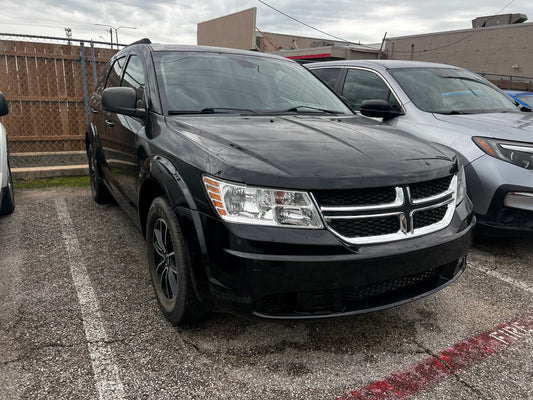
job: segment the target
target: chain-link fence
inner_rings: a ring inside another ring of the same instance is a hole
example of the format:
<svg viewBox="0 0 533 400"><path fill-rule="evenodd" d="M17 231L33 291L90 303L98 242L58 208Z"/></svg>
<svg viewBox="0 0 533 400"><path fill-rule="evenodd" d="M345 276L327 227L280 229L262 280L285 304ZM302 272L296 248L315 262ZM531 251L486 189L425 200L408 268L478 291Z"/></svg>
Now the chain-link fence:
<svg viewBox="0 0 533 400"><path fill-rule="evenodd" d="M506 75L486 73L478 73L499 87L500 89L507 90L533 91L533 77L518 76L512 75Z"/></svg>
<svg viewBox="0 0 533 400"><path fill-rule="evenodd" d="M88 115L88 100L104 65L117 50L112 48L110 43L37 36L4 34L0 33L0 90L8 100L9 114L0 119L7 131L13 169L25 167L38 167L42 165L60 165L84 162L84 136Z"/></svg>

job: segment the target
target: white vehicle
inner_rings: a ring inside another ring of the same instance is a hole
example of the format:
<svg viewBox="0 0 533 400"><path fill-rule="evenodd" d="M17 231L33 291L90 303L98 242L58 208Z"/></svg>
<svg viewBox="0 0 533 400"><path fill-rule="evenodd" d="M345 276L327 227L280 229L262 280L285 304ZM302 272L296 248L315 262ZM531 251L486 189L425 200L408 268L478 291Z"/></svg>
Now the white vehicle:
<svg viewBox="0 0 533 400"><path fill-rule="evenodd" d="M15 205L13 184L9 161L9 156L7 138L5 127L0 123L0 215L10 214L14 211ZM8 107L7 102L3 94L0 92L0 117L8 114Z"/></svg>

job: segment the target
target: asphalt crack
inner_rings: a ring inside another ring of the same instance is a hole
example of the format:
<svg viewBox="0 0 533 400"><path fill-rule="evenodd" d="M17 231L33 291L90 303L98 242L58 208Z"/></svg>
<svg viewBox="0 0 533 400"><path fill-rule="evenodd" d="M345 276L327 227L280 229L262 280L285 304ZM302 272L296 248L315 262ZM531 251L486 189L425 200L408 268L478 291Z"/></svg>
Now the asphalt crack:
<svg viewBox="0 0 533 400"><path fill-rule="evenodd" d="M461 378L457 372L444 360L436 353L434 353L431 349L427 348L419 343L416 343L419 347L423 349L425 353L436 359L441 365L447 369L452 377L454 377L457 382L472 391L477 395L478 395L481 400L489 400L489 398L485 396L482 392L473 385Z"/></svg>

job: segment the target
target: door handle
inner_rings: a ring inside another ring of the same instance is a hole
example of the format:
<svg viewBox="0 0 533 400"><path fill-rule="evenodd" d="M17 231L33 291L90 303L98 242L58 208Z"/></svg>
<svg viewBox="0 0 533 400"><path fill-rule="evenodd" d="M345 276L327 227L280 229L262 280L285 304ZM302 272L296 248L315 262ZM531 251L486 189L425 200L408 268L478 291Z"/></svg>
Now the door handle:
<svg viewBox="0 0 533 400"><path fill-rule="evenodd" d="M109 120L105 120L105 123L110 127L114 127L114 125L115 125L113 121Z"/></svg>

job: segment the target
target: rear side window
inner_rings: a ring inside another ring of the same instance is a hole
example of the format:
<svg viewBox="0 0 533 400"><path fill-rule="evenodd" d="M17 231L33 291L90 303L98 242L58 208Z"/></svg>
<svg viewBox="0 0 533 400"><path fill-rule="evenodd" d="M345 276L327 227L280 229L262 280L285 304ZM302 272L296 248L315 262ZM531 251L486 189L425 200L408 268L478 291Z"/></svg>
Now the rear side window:
<svg viewBox="0 0 533 400"><path fill-rule="evenodd" d="M144 69L143 65L142 60L139 56L133 55L129 58L122 80L121 86L126 87L131 87L136 90L137 98L137 108L144 108L144 90L145 86Z"/></svg>
<svg viewBox="0 0 533 400"><path fill-rule="evenodd" d="M341 70L341 68L318 68L311 71L317 76L332 89L335 89L338 81Z"/></svg>
<svg viewBox="0 0 533 400"><path fill-rule="evenodd" d="M111 87L115 87L120 86L120 79L121 77L125 59L123 56L122 58L116 59L111 68L106 81L105 88Z"/></svg>
<svg viewBox="0 0 533 400"><path fill-rule="evenodd" d="M392 110L401 111L401 108L399 103L383 79L375 73L367 70L355 69L349 69L347 73L342 92L342 94L348 101L351 107L355 110L360 110L363 101L368 100L385 100L389 102Z"/></svg>

